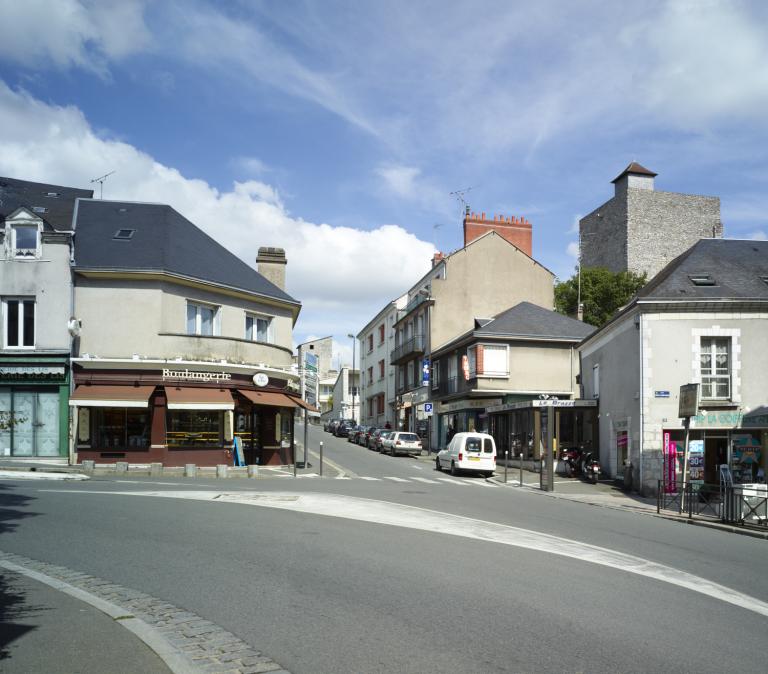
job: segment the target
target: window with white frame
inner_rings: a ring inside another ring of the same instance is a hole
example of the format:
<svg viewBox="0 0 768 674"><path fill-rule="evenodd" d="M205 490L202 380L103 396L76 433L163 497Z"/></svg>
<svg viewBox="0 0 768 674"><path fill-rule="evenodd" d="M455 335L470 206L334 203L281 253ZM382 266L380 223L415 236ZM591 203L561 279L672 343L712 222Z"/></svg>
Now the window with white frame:
<svg viewBox="0 0 768 674"><path fill-rule="evenodd" d="M40 232L37 225L21 224L12 224L10 234L10 243L12 256L20 259L38 257L40 252Z"/></svg>
<svg viewBox="0 0 768 674"><path fill-rule="evenodd" d="M3 318L3 348L35 348L35 299L7 298L2 300Z"/></svg>
<svg viewBox="0 0 768 674"><path fill-rule="evenodd" d="M729 337L701 337L700 363L701 383L701 398L709 400L729 400L731 396L731 364L730 351L731 341Z"/></svg>
<svg viewBox="0 0 768 674"><path fill-rule="evenodd" d="M273 341L273 334L272 317L263 315L250 314L246 314L245 335L246 340L270 343Z"/></svg>
<svg viewBox="0 0 768 674"><path fill-rule="evenodd" d="M505 345L482 345L483 355L482 372L477 374L492 377L507 377L509 374L508 361L508 347Z"/></svg>
<svg viewBox="0 0 768 674"><path fill-rule="evenodd" d="M600 387L599 385L600 381L599 376L599 364L595 364L593 367L593 398L599 398Z"/></svg>
<svg viewBox="0 0 768 674"><path fill-rule="evenodd" d="M187 302L186 333L190 335L209 336L219 335L218 318L219 308L215 306L193 302Z"/></svg>

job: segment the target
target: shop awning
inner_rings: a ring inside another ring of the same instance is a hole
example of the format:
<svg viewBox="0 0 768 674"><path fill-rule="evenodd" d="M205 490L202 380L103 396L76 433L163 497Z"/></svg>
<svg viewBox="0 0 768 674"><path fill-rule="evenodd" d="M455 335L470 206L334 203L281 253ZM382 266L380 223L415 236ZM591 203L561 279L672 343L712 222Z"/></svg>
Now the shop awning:
<svg viewBox="0 0 768 674"><path fill-rule="evenodd" d="M238 389L239 393L256 405L262 405L282 407L290 407L294 408L297 407L295 400L282 393L266 391L257 391Z"/></svg>
<svg viewBox="0 0 768 674"><path fill-rule="evenodd" d="M293 401L300 407L307 410L308 412L312 412L319 413L319 409L313 406L304 400L300 398L292 398Z"/></svg>
<svg viewBox="0 0 768 674"><path fill-rule="evenodd" d="M70 397L69 405L81 407L128 407L147 408L149 404L149 398L155 390L155 386L111 386L89 385L79 385Z"/></svg>
<svg viewBox="0 0 768 674"><path fill-rule="evenodd" d="M229 389L185 387L176 387L166 385L165 390L168 403L168 409L173 410L234 410L234 402Z"/></svg>

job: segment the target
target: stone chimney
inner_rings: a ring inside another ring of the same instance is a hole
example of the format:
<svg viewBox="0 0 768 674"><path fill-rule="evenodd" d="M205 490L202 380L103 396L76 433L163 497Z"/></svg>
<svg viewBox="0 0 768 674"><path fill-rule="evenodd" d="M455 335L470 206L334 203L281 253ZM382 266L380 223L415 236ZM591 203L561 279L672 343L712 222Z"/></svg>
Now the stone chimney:
<svg viewBox="0 0 768 674"><path fill-rule="evenodd" d="M256 258L257 270L260 274L279 288L285 291L285 269L287 262L284 249L272 247L260 247Z"/></svg>
<svg viewBox="0 0 768 674"><path fill-rule="evenodd" d="M487 219L484 212L479 214L467 212L463 221L464 237L464 246L489 231L495 231L501 236L532 258L532 224L523 218L509 217L497 215Z"/></svg>
<svg viewBox="0 0 768 674"><path fill-rule="evenodd" d="M627 192L628 188L649 190L654 191L654 179L658 174L648 169L636 162L631 162L612 182L615 186L615 196Z"/></svg>

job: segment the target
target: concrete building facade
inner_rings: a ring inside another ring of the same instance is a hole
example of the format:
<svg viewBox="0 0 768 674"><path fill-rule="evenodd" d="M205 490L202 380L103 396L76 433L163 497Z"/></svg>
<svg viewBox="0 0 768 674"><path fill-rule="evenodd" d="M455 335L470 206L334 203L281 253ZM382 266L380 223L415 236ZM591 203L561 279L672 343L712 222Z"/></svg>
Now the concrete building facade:
<svg viewBox="0 0 768 674"><path fill-rule="evenodd" d="M640 274L646 273L649 280L668 263L703 238L722 238L723 230L720 214L720 199L716 197L683 194L655 190L655 179L657 174L634 162L613 180L615 196L580 220L579 227L582 267L605 267L615 272L628 271Z"/></svg>
<svg viewBox="0 0 768 674"><path fill-rule="evenodd" d="M678 415L680 385L699 384L699 412L692 420L691 440L700 448L700 461L693 479L718 484L720 466L728 465L736 482L758 482L760 469L764 475L768 450L768 390L765 385L768 360L765 345L768 332L768 242L704 239L667 266L615 318L580 344L583 397L599 401L600 461L609 476L630 481L633 489L648 493L656 492L659 480L680 481L680 457L684 441L683 421Z"/></svg>

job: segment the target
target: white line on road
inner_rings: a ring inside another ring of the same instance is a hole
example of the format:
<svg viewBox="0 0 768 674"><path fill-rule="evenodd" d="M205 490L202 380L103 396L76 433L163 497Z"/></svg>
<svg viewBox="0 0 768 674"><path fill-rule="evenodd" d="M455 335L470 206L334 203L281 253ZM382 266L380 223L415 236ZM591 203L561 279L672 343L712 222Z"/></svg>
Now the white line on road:
<svg viewBox="0 0 768 674"><path fill-rule="evenodd" d="M413 477L412 480L424 483L433 484L439 484L438 482L434 480L421 477Z"/></svg>
<svg viewBox="0 0 768 674"><path fill-rule="evenodd" d="M638 557L605 548L529 530L416 507L382 501L332 494L312 494L241 492L228 493L219 491L155 491L113 492L51 489L42 491L72 494L169 498L232 503L301 512L313 515L333 517L445 534L530 549L575 559L650 578L686 589L749 610L768 618L768 603L690 573Z"/></svg>
<svg viewBox="0 0 768 674"><path fill-rule="evenodd" d="M367 476L360 476L360 479L370 481L380 481L380 478Z"/></svg>
<svg viewBox="0 0 768 674"><path fill-rule="evenodd" d="M403 478L391 476L386 476L382 479L390 480L396 482L404 483L405 482L409 482L409 480Z"/></svg>
<svg viewBox="0 0 768 674"><path fill-rule="evenodd" d="M439 477L441 478L435 478L440 482L442 482L452 484L459 486L466 486L467 484L466 482L449 478Z"/></svg>

